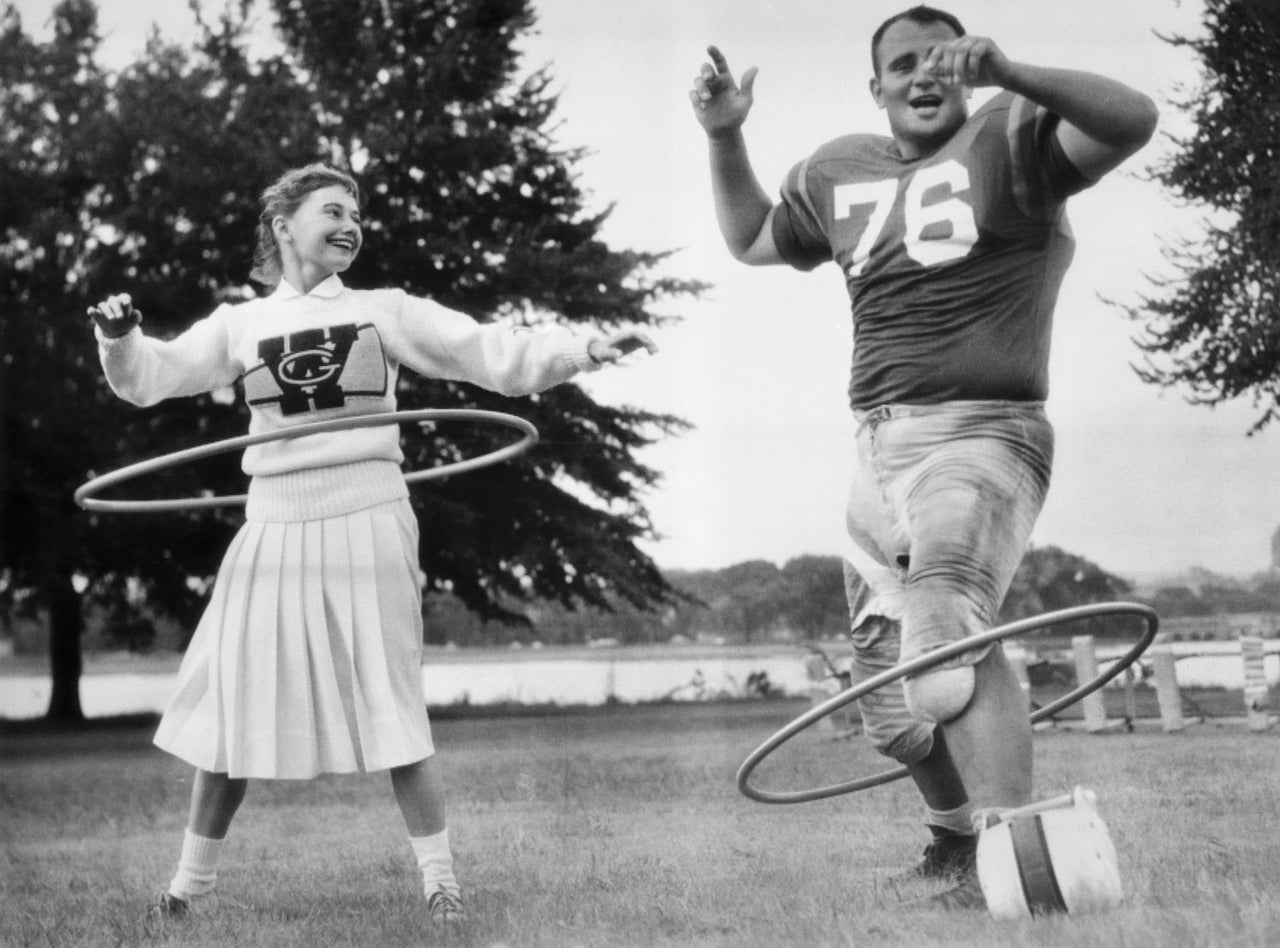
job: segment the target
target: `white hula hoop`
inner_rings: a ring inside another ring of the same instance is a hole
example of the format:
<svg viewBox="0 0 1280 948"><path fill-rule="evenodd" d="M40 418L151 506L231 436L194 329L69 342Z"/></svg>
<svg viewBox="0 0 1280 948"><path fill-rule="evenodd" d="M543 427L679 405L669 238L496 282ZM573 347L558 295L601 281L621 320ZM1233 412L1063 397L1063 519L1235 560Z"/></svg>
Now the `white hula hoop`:
<svg viewBox="0 0 1280 948"><path fill-rule="evenodd" d="M239 436L141 461L91 479L77 489L74 495L75 502L84 509L97 512L136 513L200 509L244 505L248 495L229 495L153 500L113 500L96 497L98 493L120 483L197 460L259 444L291 439L329 431L354 429L405 422L464 421L491 423L516 429L523 434L519 441L479 456L407 474L403 478L410 484L441 479L501 462L519 455L534 445L539 437L536 426L521 418L500 412L466 409L422 409L386 412L325 420L279 431Z"/></svg>
<svg viewBox="0 0 1280 948"><path fill-rule="evenodd" d="M909 773L905 765L867 777L809 790L791 791L766 791L750 785L749 779L756 766L786 741L814 723L857 699L913 673L931 668L954 656L996 641L1059 624L1097 616L1129 614L1140 616L1145 622L1146 630L1138 642L1109 668L1081 686L1032 713L1030 719L1033 724L1049 717L1102 687L1135 662L1151 643L1157 633L1158 618L1153 609L1137 603L1116 602L1077 606L1009 623L969 637L890 668L836 695L799 716L773 735L746 758L737 773L737 786L741 793L757 802L780 804L802 803L863 790L900 779Z"/></svg>

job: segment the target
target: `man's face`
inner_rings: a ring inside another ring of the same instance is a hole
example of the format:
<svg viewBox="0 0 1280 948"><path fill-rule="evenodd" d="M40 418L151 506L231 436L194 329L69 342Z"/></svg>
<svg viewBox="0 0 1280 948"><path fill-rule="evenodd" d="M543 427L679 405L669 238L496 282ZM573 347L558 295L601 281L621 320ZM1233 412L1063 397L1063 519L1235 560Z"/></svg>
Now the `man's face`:
<svg viewBox="0 0 1280 948"><path fill-rule="evenodd" d="M937 22L922 24L907 20L900 20L891 25L882 37L877 56L879 75L871 80L871 92L878 105L886 110L891 132L903 156L910 159L930 154L947 141L966 120L968 90L962 86L942 82L924 72L923 63L931 48L957 38L956 33L945 23Z"/></svg>

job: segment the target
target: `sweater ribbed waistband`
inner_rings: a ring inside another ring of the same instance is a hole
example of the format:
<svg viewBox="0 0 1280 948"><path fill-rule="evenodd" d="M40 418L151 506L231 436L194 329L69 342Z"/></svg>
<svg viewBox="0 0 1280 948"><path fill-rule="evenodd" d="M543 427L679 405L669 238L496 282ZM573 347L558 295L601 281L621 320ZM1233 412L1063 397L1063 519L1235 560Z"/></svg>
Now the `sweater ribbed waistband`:
<svg viewBox="0 0 1280 948"><path fill-rule="evenodd" d="M246 520L266 522L296 522L341 516L409 496L399 464L388 460L366 460L274 475L257 475L250 480L246 510Z"/></svg>

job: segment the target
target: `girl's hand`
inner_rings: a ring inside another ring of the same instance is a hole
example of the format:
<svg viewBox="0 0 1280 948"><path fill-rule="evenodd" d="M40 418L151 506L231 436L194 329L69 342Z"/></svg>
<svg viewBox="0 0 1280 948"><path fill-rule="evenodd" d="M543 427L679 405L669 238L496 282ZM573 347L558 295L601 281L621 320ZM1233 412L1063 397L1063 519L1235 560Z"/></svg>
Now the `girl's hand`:
<svg viewBox="0 0 1280 948"><path fill-rule="evenodd" d="M587 352L592 361L598 364L615 363L630 353L642 348L652 355L657 352L657 346L643 333L633 330L623 330L603 338L594 339L589 342Z"/></svg>
<svg viewBox="0 0 1280 948"><path fill-rule="evenodd" d="M109 338L118 338L125 335L141 322L142 314L132 306L131 297L127 294L114 294L88 310L88 314L94 321L105 336Z"/></svg>

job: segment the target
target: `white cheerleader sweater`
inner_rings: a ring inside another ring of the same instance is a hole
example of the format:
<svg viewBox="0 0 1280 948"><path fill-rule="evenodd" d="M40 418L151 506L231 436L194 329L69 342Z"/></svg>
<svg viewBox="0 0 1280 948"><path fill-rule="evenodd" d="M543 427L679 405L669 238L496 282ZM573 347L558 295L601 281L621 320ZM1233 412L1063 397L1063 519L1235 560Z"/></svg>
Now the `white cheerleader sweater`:
<svg viewBox="0 0 1280 948"><path fill-rule="evenodd" d="M235 305L225 304L169 342L146 336L136 329L114 340L97 331L100 358L110 387L119 397L140 406L221 389L241 378L251 415L249 433L274 432L321 420L395 410L398 372L401 364L424 376L468 382L510 396L530 394L558 385L579 372L596 368L587 351L588 342L557 326L532 331L479 322L466 315L397 289L366 291L349 289L333 274L305 295L284 282L269 296ZM405 495L398 425L327 432L253 445L245 450L241 468L252 477L246 514L250 520L300 520L339 515Z"/></svg>

